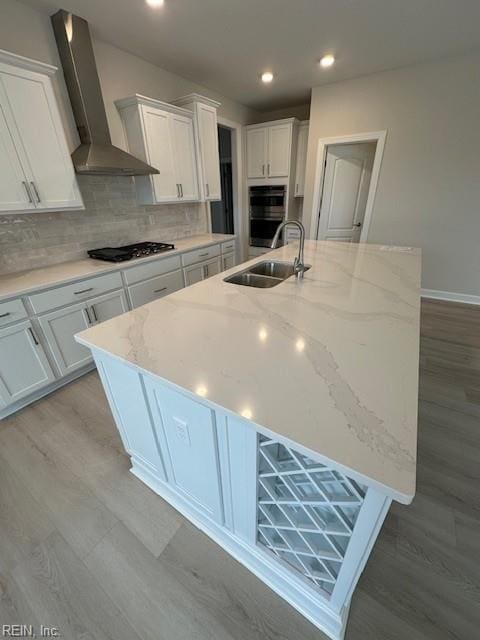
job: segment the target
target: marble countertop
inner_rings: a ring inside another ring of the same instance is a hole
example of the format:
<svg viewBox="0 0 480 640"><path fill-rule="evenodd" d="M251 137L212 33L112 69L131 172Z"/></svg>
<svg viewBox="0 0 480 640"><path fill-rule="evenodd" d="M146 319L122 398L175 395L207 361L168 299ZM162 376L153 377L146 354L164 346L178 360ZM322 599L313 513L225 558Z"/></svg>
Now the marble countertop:
<svg viewBox="0 0 480 640"><path fill-rule="evenodd" d="M242 265L80 333L77 338L81 343L109 354L219 406L320 455L354 477L407 504L415 494L416 464L421 251L417 249L386 246L307 241L305 245L305 261L312 266L302 281L291 278L271 289L256 289L223 282L224 275L244 269ZM297 246L290 244L267 255L278 260L293 261ZM249 262L262 261L265 255Z"/></svg>
<svg viewBox="0 0 480 640"><path fill-rule="evenodd" d="M151 260L157 260L198 248L234 239L235 235L225 234L202 234L173 240L176 249L167 252L119 263L108 262L86 258L82 260L65 262L25 271L0 275L0 300L25 295L40 289L52 287L88 277L122 269L126 269Z"/></svg>

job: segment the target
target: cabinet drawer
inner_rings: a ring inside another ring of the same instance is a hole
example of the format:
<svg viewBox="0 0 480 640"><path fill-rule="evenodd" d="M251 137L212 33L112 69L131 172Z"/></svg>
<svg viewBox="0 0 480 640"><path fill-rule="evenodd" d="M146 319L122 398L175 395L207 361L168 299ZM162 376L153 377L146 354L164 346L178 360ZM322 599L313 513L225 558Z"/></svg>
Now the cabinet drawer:
<svg viewBox="0 0 480 640"><path fill-rule="evenodd" d="M21 300L17 299L2 303L0 303L0 327L16 321L28 317L24 306Z"/></svg>
<svg viewBox="0 0 480 640"><path fill-rule="evenodd" d="M128 269L123 270L125 280L128 285L134 284L162 274L174 271L181 268L181 262L179 255L148 262L144 264L140 264Z"/></svg>
<svg viewBox="0 0 480 640"><path fill-rule="evenodd" d="M180 289L184 287L184 278L181 270L159 276L143 282L133 285L128 288L133 308L146 304Z"/></svg>
<svg viewBox="0 0 480 640"><path fill-rule="evenodd" d="M121 276L119 272L115 272L94 278L87 279L71 284L30 296L29 299L35 313L41 313L62 306L87 299L100 294L123 286Z"/></svg>
<svg viewBox="0 0 480 640"><path fill-rule="evenodd" d="M235 240L230 240L232 241L223 242L221 246L222 253L229 253L235 251Z"/></svg>
<svg viewBox="0 0 480 640"><path fill-rule="evenodd" d="M212 245L214 246L204 247L204 248L189 252L182 255L182 262L183 266L187 266L193 264L197 262L208 260L210 258L216 257L220 255L220 245Z"/></svg>

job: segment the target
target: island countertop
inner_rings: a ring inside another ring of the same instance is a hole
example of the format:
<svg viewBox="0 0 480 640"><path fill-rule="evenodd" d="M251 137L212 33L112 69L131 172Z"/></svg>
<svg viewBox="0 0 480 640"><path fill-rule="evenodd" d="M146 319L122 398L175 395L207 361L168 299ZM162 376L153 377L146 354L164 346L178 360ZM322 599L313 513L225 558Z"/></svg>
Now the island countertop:
<svg viewBox="0 0 480 640"><path fill-rule="evenodd" d="M293 277L270 289L257 289L223 282L227 274L243 270L247 265L264 260L263 256L77 334L78 341L94 349L100 350L246 419L313 452L401 502L410 503L415 493L416 465L421 254L418 249L377 245L306 241L305 262L311 266L301 281ZM295 242L268 254L268 258L292 262L299 247Z"/></svg>

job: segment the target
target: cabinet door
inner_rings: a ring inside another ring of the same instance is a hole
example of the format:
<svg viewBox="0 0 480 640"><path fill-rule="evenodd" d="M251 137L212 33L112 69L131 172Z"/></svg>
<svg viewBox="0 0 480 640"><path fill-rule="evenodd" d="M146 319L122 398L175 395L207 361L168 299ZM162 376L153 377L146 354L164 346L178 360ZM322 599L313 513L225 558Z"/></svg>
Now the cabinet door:
<svg viewBox="0 0 480 640"><path fill-rule="evenodd" d="M22 322L0 330L0 406L5 406L13 403L22 398L47 385L55 379L42 346L33 330L30 322Z"/></svg>
<svg viewBox="0 0 480 640"><path fill-rule="evenodd" d="M90 317L93 322L102 322L122 314L128 311L128 305L124 291L116 291L93 299L87 303L87 309L91 310Z"/></svg>
<svg viewBox="0 0 480 640"><path fill-rule="evenodd" d="M269 127L268 132L268 177L285 177L289 176L291 147L292 127L290 123L285 125L277 125Z"/></svg>
<svg viewBox="0 0 480 640"><path fill-rule="evenodd" d="M21 70L16 71L12 66L12 72L0 74L1 82L8 98L11 116L21 141L20 157L27 177L32 196L37 209L60 209L83 206L78 188L72 163L50 79L39 74L28 74Z"/></svg>
<svg viewBox="0 0 480 640"><path fill-rule="evenodd" d="M151 420L140 376L137 372L112 358L98 357L96 363L111 409L125 449L132 457L134 462L162 480L166 480L164 465Z"/></svg>
<svg viewBox="0 0 480 640"><path fill-rule="evenodd" d="M35 208L31 194L28 189L27 181L8 126L4 108L6 97L0 82L0 211L13 211L33 209Z"/></svg>
<svg viewBox="0 0 480 640"><path fill-rule="evenodd" d="M133 309L143 305L165 296L184 287L184 278L181 270L161 275L133 285L128 288Z"/></svg>
<svg viewBox="0 0 480 640"><path fill-rule="evenodd" d="M248 129L246 135L247 157L247 178L261 178L266 176L267 162L267 154L268 132L268 128L259 128L255 129Z"/></svg>
<svg viewBox="0 0 480 640"><path fill-rule="evenodd" d="M294 195L301 198L304 194L305 172L306 168L308 133L308 127L302 126L299 131L298 137L296 169L295 184L295 190Z"/></svg>
<svg viewBox="0 0 480 640"><path fill-rule="evenodd" d="M158 109L153 108L143 107L142 110L145 133L148 160L149 164L160 171L160 173L149 177L153 184L155 201L159 203L164 202L170 202L178 199L179 193L175 171L175 166L173 158L173 150L169 122L169 114Z"/></svg>
<svg viewBox="0 0 480 640"><path fill-rule="evenodd" d="M204 263L203 267L204 269L204 278L208 278L214 275L216 275L222 271L221 262L220 258L215 258L215 259Z"/></svg>
<svg viewBox="0 0 480 640"><path fill-rule="evenodd" d="M223 256L222 255L223 266L223 270L227 270L234 267L236 264L236 257L235 253L230 253Z"/></svg>
<svg viewBox="0 0 480 640"><path fill-rule="evenodd" d="M74 338L75 334L88 328L93 324L93 319L86 308L85 302L52 312L38 319L55 360L57 366L62 376L66 375L92 361L91 350L76 342Z"/></svg>
<svg viewBox="0 0 480 640"><path fill-rule="evenodd" d="M216 522L223 523L223 507L221 498L219 461L217 447L217 435L213 412L208 408L178 393L145 379L155 427L163 454L168 480L174 490L183 496L194 507L204 512Z"/></svg>
<svg viewBox="0 0 480 640"><path fill-rule="evenodd" d="M185 286L189 286L194 284L203 280L205 276L204 271L204 264L195 264L197 265L192 265L183 269L185 282Z"/></svg>
<svg viewBox="0 0 480 640"><path fill-rule="evenodd" d="M206 200L221 200L220 165L219 158L218 135L216 109L206 105L198 104L198 122L204 182Z"/></svg>
<svg viewBox="0 0 480 640"><path fill-rule="evenodd" d="M174 160L176 169L177 181L180 186L180 198L183 200L199 200L197 169L195 151L195 145L192 119L179 115L172 114L170 117L172 141L174 152Z"/></svg>

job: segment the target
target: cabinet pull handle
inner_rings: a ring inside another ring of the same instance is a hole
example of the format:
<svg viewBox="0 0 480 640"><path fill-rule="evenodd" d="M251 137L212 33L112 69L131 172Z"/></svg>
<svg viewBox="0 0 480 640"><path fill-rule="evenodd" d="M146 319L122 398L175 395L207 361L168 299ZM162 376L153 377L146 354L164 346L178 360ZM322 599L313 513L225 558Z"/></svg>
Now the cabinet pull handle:
<svg viewBox="0 0 480 640"><path fill-rule="evenodd" d="M180 198L180 190L178 182L176 185L177 191L177 197Z"/></svg>
<svg viewBox="0 0 480 640"><path fill-rule="evenodd" d="M159 289L155 290L154 289L154 293L160 293L168 289L168 286L165 286Z"/></svg>
<svg viewBox="0 0 480 640"><path fill-rule="evenodd" d="M199 254L199 257L205 257L209 256L209 252L207 252Z"/></svg>
<svg viewBox="0 0 480 640"><path fill-rule="evenodd" d="M93 287L91 287L89 288L77 291L74 292L74 295L80 295L86 293L87 293L93 290Z"/></svg>
<svg viewBox="0 0 480 640"><path fill-rule="evenodd" d="M267 168L267 173L269 177L270 175L270 163L268 163Z"/></svg>
<svg viewBox="0 0 480 640"><path fill-rule="evenodd" d="M89 306L91 310L95 321L98 322L98 319L94 305L93 304Z"/></svg>
<svg viewBox="0 0 480 640"><path fill-rule="evenodd" d="M185 197L184 196L183 190L183 186L181 182L180 184L180 188L181 198Z"/></svg>
<svg viewBox="0 0 480 640"><path fill-rule="evenodd" d="M39 344L39 342L32 328L30 327L28 327L28 329L34 342L35 346L38 346Z"/></svg>
<svg viewBox="0 0 480 640"><path fill-rule="evenodd" d="M265 164L262 164L262 176L266 175L265 174Z"/></svg>
<svg viewBox="0 0 480 640"><path fill-rule="evenodd" d="M5 312L7 313L0 314L0 318L4 318L9 316L11 315L10 312Z"/></svg>
<svg viewBox="0 0 480 640"><path fill-rule="evenodd" d="M32 198L30 190L26 181L22 181L22 183L24 187L28 197L29 203L33 204L34 203Z"/></svg>
<svg viewBox="0 0 480 640"><path fill-rule="evenodd" d="M208 278L208 267L209 266L205 265L204 264L203 269L204 278Z"/></svg>
<svg viewBox="0 0 480 640"><path fill-rule="evenodd" d="M206 194L208 198L210 196L209 185L210 184L206 183Z"/></svg>
<svg viewBox="0 0 480 640"><path fill-rule="evenodd" d="M85 307L85 312L87 317L87 321L89 325L91 325L93 324L88 309L88 307Z"/></svg>
<svg viewBox="0 0 480 640"><path fill-rule="evenodd" d="M37 188L34 182L32 180L30 183L34 191L38 203L41 203L41 199Z"/></svg>

